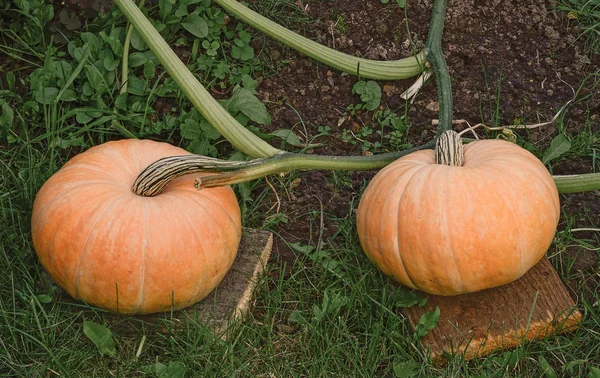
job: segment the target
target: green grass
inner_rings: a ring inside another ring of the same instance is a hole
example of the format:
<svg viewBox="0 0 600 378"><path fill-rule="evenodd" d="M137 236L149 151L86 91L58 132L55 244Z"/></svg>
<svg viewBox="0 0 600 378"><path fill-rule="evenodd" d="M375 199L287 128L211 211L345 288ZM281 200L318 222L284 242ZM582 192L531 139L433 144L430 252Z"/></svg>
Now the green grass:
<svg viewBox="0 0 600 378"><path fill-rule="evenodd" d="M246 225L280 230L276 222L307 222L310 239L298 241L280 232L276 236L293 251L294 259L287 261L274 256L267 269L271 273L261 279L251 314L231 329L226 341L214 336L205 325L192 319L179 324L180 313L166 313L153 322L145 318L111 315L72 300L53 287L38 262L31 243L30 218L34 197L45 180L77 152L106 140L134 135L167 141L194 150L205 137L217 147L222 141L200 127L201 119L168 79L161 77L160 68L145 63L133 69L140 80L125 99L119 97L120 81L94 64L112 51L108 41L101 41L83 64L47 41L36 39L36 26L28 26L30 41L16 39L12 33L3 28L0 52L13 54L14 64L6 60L1 63L14 68L14 83L9 75L0 78L0 168L0 377L143 377L150 376L177 377L178 368L185 367L187 377L377 377L381 376L458 377L597 377L600 360L600 278L597 271L582 273L572 268L571 258L565 251L570 247L599 246L598 233L569 232L575 227L600 227L593 213L567 214L549 254L564 281L577 292L584 319L579 331L529 343L513 351L496 353L468 363L456 357L444 368L432 365L402 314L400 303L414 300L412 293L391 283L372 266L362 252L356 234L353 213L362 188L353 188L347 173L332 174L333 193L352 193L346 218L307 205L296 210L277 214L269 198L271 189L261 183L237 187ZM116 346L116 355L102 355L84 332L84 320L109 326ZM594 159L599 134L590 124L587 130L572 138L572 158ZM81 73L74 76L74 99L67 101L46 100L40 88L70 89L65 83L81 65ZM294 194L292 180L309 174L295 174L270 180L283 200ZM124 26L118 15L112 13L88 26L97 33ZM224 47L218 58L251 74L259 62L248 65L232 58ZM233 85L228 79L213 76L206 81L216 92ZM321 224L335 225L337 231L320 243ZM158 99L169 102L165 116L152 107ZM31 18L13 12L9 15L17 21ZM88 95L82 89L88 83L96 89ZM598 194L588 194L589 201L599 201ZM189 65L200 72L198 61ZM215 147L214 154L228 155ZM256 213L271 208L263 217Z"/></svg>

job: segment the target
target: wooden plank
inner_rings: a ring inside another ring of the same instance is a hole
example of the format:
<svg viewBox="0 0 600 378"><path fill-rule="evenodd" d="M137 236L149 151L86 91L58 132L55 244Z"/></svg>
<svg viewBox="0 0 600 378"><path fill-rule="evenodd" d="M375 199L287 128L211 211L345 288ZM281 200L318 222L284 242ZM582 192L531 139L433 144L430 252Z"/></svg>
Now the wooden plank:
<svg viewBox="0 0 600 378"><path fill-rule="evenodd" d="M263 272L272 250L273 236L271 232L248 228L244 228L242 237L236 258L231 268L222 281L208 296L193 306L180 311L179 318L185 317L199 319L207 324L214 333L224 338L225 332L231 323L243 317L249 310L256 285Z"/></svg>
<svg viewBox="0 0 600 378"><path fill-rule="evenodd" d="M421 339L421 347L425 350L429 349L433 362L439 364L446 362L449 355L458 355L467 360L487 355L495 350L513 348L528 340L535 340L576 329L581 321L581 315L550 262L545 257L520 279L504 286L454 297L430 296L425 307L412 306L404 311L413 329L423 314L440 306L440 318L437 327Z"/></svg>

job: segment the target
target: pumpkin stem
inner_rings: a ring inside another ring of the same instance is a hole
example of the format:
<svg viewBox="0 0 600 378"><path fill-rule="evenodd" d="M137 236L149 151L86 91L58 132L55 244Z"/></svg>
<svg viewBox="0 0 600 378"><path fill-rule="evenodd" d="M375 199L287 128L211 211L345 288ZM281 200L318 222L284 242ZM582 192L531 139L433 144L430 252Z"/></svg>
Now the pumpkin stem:
<svg viewBox="0 0 600 378"><path fill-rule="evenodd" d="M135 194L146 197L151 197L160 194L168 184L177 178L189 174L203 172L218 172L234 170L252 166L260 164L263 159L256 159L249 162L241 161L229 161L198 155L182 155L162 158L153 163L143 170L133 183L132 190Z"/></svg>
<svg viewBox="0 0 600 378"><path fill-rule="evenodd" d="M463 143L458 133L452 130L447 130L438 137L435 147L435 163L452 166L463 166Z"/></svg>

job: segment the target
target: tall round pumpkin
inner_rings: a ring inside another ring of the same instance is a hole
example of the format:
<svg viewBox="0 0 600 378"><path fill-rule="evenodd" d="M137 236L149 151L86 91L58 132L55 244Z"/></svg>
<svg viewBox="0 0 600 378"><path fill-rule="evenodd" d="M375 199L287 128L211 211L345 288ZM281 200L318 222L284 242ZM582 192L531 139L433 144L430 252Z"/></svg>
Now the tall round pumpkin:
<svg viewBox="0 0 600 378"><path fill-rule="evenodd" d="M363 250L372 262L381 270L406 286L439 295L455 295L499 286L520 278L543 257L551 243L559 220L560 207L557 189L548 171L536 157L517 145L501 140L482 140L464 146L463 164L455 165L436 164L434 150L423 150L404 156L378 172L366 189L359 204L357 214L357 227Z"/></svg>
<svg viewBox="0 0 600 378"><path fill-rule="evenodd" d="M42 186L34 202L32 221L32 234L34 246L42 264L58 285L66 290L70 295L87 303L113 312L142 314L182 308L191 305L204 297L218 285L234 261L241 236L241 216L236 197L230 187L196 190L194 184L195 174L181 177L168 184L161 194L151 197L140 196L132 191L132 185L142 170L160 158L176 155L187 155L186 151L168 144L144 140L121 140L96 146L74 157Z"/></svg>

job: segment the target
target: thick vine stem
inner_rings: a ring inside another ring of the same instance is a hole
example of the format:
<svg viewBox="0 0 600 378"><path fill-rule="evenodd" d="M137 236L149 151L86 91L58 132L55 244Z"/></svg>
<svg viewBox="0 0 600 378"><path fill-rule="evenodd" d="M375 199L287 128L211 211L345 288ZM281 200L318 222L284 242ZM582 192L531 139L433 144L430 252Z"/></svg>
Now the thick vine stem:
<svg viewBox="0 0 600 378"><path fill-rule="evenodd" d="M429 142L422 146L401 151L369 156L331 156L309 155L286 152L273 157L261 160L258 164L219 174L202 177L196 180L195 184L198 189L229 185L245 182L260 178L269 175L282 172L286 172L305 169L310 170L344 170L348 171L359 170L368 170L379 169L387 165L393 161L403 156L421 149L427 149L433 147L433 142Z"/></svg>
<svg viewBox="0 0 600 378"><path fill-rule="evenodd" d="M554 175L553 177L559 193L576 193L600 190L600 173L589 173L591 174L569 175Z"/></svg>
<svg viewBox="0 0 600 378"><path fill-rule="evenodd" d="M346 54L315 42L274 22L245 6L236 0L216 0L214 1L231 14L249 25L284 44L289 46L305 55L341 71L371 79L384 80L406 79L417 75L424 70L424 53L420 52L414 56L392 61L380 61L361 58Z"/></svg>
<svg viewBox="0 0 600 378"><path fill-rule="evenodd" d="M440 135L437 139L434 151L434 159L436 164L439 164L453 166L462 166L464 156L462 139L460 138L459 134L452 130L447 130Z"/></svg>
<svg viewBox="0 0 600 378"><path fill-rule="evenodd" d="M427 61L430 65L435 75L438 87L439 115L438 135L441 135L444 131L452 129L452 101L451 82L448 67L442 49L442 40L446 10L446 0L435 0L433 6L432 14L426 47L426 53Z"/></svg>
<svg viewBox="0 0 600 378"><path fill-rule="evenodd" d="M206 119L224 137L238 150L252 157L263 157L274 156L282 151L270 145L243 126L218 103L202 85L183 63L132 0L114 0L116 4L138 32L150 49L160 61L165 69L190 101Z"/></svg>

